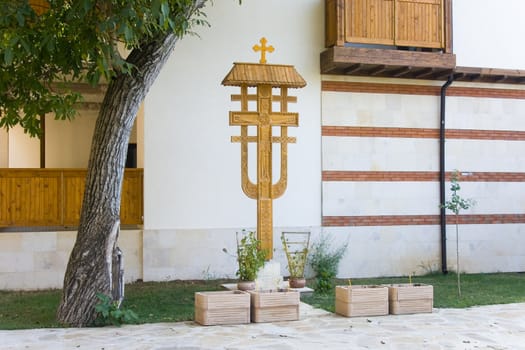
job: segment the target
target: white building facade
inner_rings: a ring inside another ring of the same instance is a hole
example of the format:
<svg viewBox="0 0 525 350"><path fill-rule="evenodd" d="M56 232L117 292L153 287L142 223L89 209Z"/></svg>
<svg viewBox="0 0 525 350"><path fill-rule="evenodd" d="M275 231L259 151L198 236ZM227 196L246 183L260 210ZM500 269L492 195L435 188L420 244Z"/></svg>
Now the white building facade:
<svg viewBox="0 0 525 350"><path fill-rule="evenodd" d="M244 0L241 6L235 0L221 0L205 8L211 27L197 28L198 36L183 38L145 100L138 134L144 170L144 226L121 231L120 244L124 252L127 281L152 281L235 277L236 259L222 250L235 251L235 232L256 227L256 203L241 192L240 145L229 140L240 132L238 127L229 127L228 112L240 107L229 99L237 90L220 84L234 62L258 62L258 54L250 49L264 36L276 50L267 57L269 63L293 65L307 82L306 88L289 91L298 98L288 109L299 114L299 127L288 129L297 142L288 146L288 188L282 197L274 201L274 258L281 262L282 274L288 275L279 235L284 231L310 231L314 242L322 235L330 235L334 247L348 242L348 250L339 267L339 278L405 275L439 271L443 268L440 224L439 145L441 90L446 80L433 80L321 74L320 55L325 49L325 0ZM466 213L459 230L463 272L525 271L525 167L522 157L525 141L525 80L518 83L453 82L446 90L446 123L445 172L461 171L461 195L478 203ZM519 45L522 34L520 16L525 10L525 2L518 0L454 0L453 5L453 49L457 66L499 68L525 72L525 48ZM75 233L70 231L42 232L9 232L0 232L0 289L31 289L60 287ZM455 229L448 214L446 268L455 270ZM279 170L277 148L274 167ZM249 169L253 180L256 169Z"/></svg>

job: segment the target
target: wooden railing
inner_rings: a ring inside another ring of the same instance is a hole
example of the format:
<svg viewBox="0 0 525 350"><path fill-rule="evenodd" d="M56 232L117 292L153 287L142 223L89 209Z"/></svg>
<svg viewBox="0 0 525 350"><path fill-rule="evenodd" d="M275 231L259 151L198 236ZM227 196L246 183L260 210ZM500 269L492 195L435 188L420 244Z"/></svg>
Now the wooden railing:
<svg viewBox="0 0 525 350"><path fill-rule="evenodd" d="M442 49L446 52L451 52L451 0L326 0L326 47L343 46L347 43L376 44L409 47Z"/></svg>
<svg viewBox="0 0 525 350"><path fill-rule="evenodd" d="M84 191L86 170L82 169L0 169L0 227L62 226L77 226L79 222L81 205ZM125 169L121 201L121 224L128 225L139 225L143 223L143 169Z"/></svg>

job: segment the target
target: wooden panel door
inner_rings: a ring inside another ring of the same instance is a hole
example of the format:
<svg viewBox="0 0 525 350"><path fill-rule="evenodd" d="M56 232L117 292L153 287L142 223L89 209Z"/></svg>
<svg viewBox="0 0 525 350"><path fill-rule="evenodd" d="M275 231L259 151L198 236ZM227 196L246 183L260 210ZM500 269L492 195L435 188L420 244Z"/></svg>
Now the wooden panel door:
<svg viewBox="0 0 525 350"><path fill-rule="evenodd" d="M345 9L345 41L353 43L379 44L390 45L394 45L394 0L346 0Z"/></svg>
<svg viewBox="0 0 525 350"><path fill-rule="evenodd" d="M396 0L395 9L395 44L398 46L405 46L429 48L444 48L443 0Z"/></svg>

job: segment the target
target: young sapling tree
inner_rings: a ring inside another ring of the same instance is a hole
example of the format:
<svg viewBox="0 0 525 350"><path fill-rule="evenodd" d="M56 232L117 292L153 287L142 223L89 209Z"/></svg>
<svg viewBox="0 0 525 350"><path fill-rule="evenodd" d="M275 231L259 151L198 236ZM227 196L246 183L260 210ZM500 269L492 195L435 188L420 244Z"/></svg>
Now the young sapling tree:
<svg viewBox="0 0 525 350"><path fill-rule="evenodd" d="M450 190L452 194L450 199L440 206L453 212L455 216L456 240L456 252L457 274L457 280L458 296L461 297L460 265L459 252L459 214L461 210L467 210L475 204L474 200L462 198L458 193L461 188L459 184L459 173L456 169L451 176L451 185Z"/></svg>

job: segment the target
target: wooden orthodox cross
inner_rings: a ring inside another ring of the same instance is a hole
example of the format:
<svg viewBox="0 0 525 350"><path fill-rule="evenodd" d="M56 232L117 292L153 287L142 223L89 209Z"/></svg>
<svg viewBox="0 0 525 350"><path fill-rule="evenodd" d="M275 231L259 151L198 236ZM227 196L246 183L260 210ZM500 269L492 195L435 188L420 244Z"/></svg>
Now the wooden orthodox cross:
<svg viewBox="0 0 525 350"><path fill-rule="evenodd" d="M274 51L274 47L270 45L271 46L266 46L267 42L267 39L263 37L263 38L260 39L260 46L256 44L256 45L253 46L253 50L257 52L257 51L261 51L261 58L259 62L259 63L264 64L268 63L267 62L266 57L266 52L272 53Z"/></svg>
<svg viewBox="0 0 525 350"><path fill-rule="evenodd" d="M296 98L288 95L288 88L295 88L304 87L306 83L293 66L283 65L266 65L266 52L273 52L274 48L266 45L266 39L262 38L259 45L253 47L254 51L261 51L261 59L259 64L253 63L235 63L232 69L224 79L222 84L228 86L241 86L241 95L232 95L232 101L241 101L241 111L229 111L230 126L241 126L241 135L232 137L231 141L241 143L241 186L245 194L250 198L257 200L257 236L261 243L261 248L267 250L269 254L268 259L271 259L273 250L273 212L272 201L283 194L287 185L287 144L296 142L294 137L288 137L287 130L288 126L298 126L298 113L288 113L288 102L296 102ZM254 141L257 145L257 183L251 182L248 175L248 145ZM277 183L273 184L272 177L272 153L273 143L280 143L280 177ZM247 108L249 100L256 101L257 111L251 111ZM257 136L248 136L248 126L255 126L257 130ZM275 125L280 127L280 136L272 136L272 129ZM273 111L273 101L280 103L279 111ZM248 94L248 87L256 87L256 94ZM274 87L281 91L277 96L273 94Z"/></svg>

